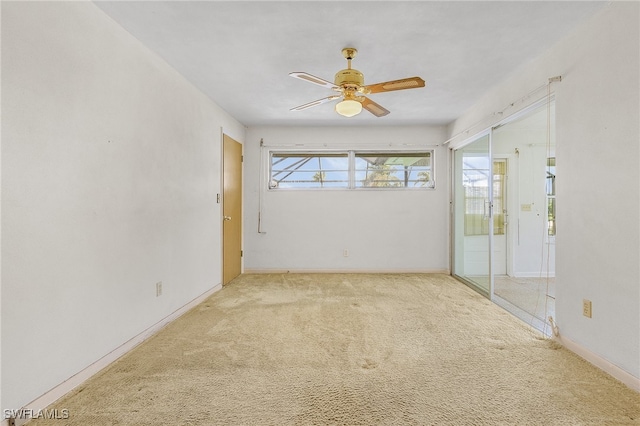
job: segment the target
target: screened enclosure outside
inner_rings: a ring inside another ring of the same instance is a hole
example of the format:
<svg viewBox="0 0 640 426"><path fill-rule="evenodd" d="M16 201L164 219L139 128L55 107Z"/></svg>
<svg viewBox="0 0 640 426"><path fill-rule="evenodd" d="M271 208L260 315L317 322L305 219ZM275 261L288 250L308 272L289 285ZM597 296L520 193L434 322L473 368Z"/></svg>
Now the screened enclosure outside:
<svg viewBox="0 0 640 426"><path fill-rule="evenodd" d="M374 152L346 151L344 152L270 152L270 170L269 189L320 189L341 188L345 189L372 188L434 188L433 171L433 151L409 152Z"/></svg>
<svg viewBox="0 0 640 426"><path fill-rule="evenodd" d="M271 177L269 187L273 189L278 188L349 188L349 153L271 153Z"/></svg>
<svg viewBox="0 0 640 426"><path fill-rule="evenodd" d="M464 234L468 236L473 235L488 235L489 231L488 220L488 203L485 201L489 199L489 183L491 180L493 187L493 223L494 235L501 235L505 233L505 201L506 160L494 160L489 168L490 160L483 156L466 156L463 161L462 167L464 195Z"/></svg>
<svg viewBox="0 0 640 426"><path fill-rule="evenodd" d="M401 153L384 154L376 153L358 153L355 153L355 184L356 188L365 187L433 187L434 183L431 177L431 152L399 154Z"/></svg>

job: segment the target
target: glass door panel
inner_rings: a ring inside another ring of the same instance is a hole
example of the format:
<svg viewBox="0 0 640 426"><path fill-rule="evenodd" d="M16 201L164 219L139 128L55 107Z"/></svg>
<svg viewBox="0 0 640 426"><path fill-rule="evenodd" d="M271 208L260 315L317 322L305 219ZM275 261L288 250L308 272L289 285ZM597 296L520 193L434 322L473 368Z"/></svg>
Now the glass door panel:
<svg viewBox="0 0 640 426"><path fill-rule="evenodd" d="M493 169L491 165L490 148L490 137L487 133L464 147L454 151L454 217L453 221L454 247L453 274L462 279L482 293L489 297L491 293L490 244L489 235L493 228L490 211L490 189L493 179Z"/></svg>
<svg viewBox="0 0 640 426"><path fill-rule="evenodd" d="M492 151L495 156L513 156L509 170L511 200L510 204L508 244L510 248L508 261L510 266L506 272L495 271L494 286L495 301L528 322L543 325L549 316L554 316L555 251L555 107L552 101L549 105L542 105L519 118L495 129L492 135Z"/></svg>

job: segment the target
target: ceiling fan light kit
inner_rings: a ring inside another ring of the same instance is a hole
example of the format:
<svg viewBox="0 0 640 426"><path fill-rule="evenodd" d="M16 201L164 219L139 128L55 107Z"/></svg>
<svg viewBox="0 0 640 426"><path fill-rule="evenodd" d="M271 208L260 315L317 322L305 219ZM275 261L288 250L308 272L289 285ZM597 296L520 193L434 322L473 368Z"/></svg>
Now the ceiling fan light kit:
<svg viewBox="0 0 640 426"><path fill-rule="evenodd" d="M377 117L383 117L391 112L364 95L375 93L425 87L425 81L419 77L413 77L369 85L364 85L364 75L359 71L351 68L351 62L358 52L355 48L345 48L341 51L348 64L347 68L336 73L333 83L323 79L304 72L293 72L288 75L292 77L331 89L340 93L340 95L334 95L292 108L291 111L299 111L327 102L343 98L335 107L337 113L346 117L353 117L365 109Z"/></svg>
<svg viewBox="0 0 640 426"><path fill-rule="evenodd" d="M335 111L339 114L346 117L350 117L354 116L358 114L362 111L363 107L361 103L355 100L344 100L335 105Z"/></svg>

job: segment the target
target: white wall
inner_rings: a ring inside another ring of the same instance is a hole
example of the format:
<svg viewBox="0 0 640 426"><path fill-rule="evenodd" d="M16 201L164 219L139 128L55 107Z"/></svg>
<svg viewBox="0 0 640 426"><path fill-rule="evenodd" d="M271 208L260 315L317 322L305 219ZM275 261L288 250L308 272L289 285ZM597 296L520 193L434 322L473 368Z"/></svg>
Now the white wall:
<svg viewBox="0 0 640 426"><path fill-rule="evenodd" d="M245 129L89 2L2 2L2 398L0 405L3 409L19 409L221 282L220 205L216 204L216 193L220 192L220 150L221 128L242 142ZM163 295L156 298L155 283L163 281Z"/></svg>
<svg viewBox="0 0 640 426"><path fill-rule="evenodd" d="M482 118L502 109L511 102L529 93L552 77L562 74L562 82L553 84L556 96L557 172L557 245L556 268L557 284L556 317L561 335L586 352L602 359L635 378L636 386L640 377L640 208L639 141L640 137L639 30L640 4L636 2L612 2L603 11L540 57L534 60L486 96L471 110L450 127L450 135L457 135ZM582 299L593 301L593 319L582 316Z"/></svg>
<svg viewBox="0 0 640 426"><path fill-rule="evenodd" d="M246 271L302 271L449 271L448 195L448 170L447 149L441 145L445 135L443 128L422 127L300 128L263 127L248 129L245 147L244 177L245 181L244 206L244 265ZM432 190L319 190L271 191L265 190L268 171L268 155L261 155L260 139L269 147L344 149L364 148L393 149L419 149L421 145L435 150L436 189ZM262 233L258 233L258 216L261 204ZM349 250L349 257L343 257L343 249Z"/></svg>

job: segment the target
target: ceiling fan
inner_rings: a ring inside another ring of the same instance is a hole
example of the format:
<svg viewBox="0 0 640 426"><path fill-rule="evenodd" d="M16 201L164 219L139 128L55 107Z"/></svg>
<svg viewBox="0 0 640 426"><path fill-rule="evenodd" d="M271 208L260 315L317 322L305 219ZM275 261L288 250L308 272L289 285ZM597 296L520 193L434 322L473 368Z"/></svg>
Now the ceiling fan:
<svg viewBox="0 0 640 426"><path fill-rule="evenodd" d="M288 75L292 77L304 80L320 86L325 87L340 93L292 108L291 111L299 111L334 100L342 99L335 107L336 113L348 117L355 116L365 109L377 117L383 117L391 112L364 95L376 93L424 87L426 82L420 77L413 77L369 85L364 85L364 75L359 71L351 68L351 62L355 57L358 51L354 48L343 48L342 53L348 63L348 67L336 73L334 83L304 72L293 72Z"/></svg>

